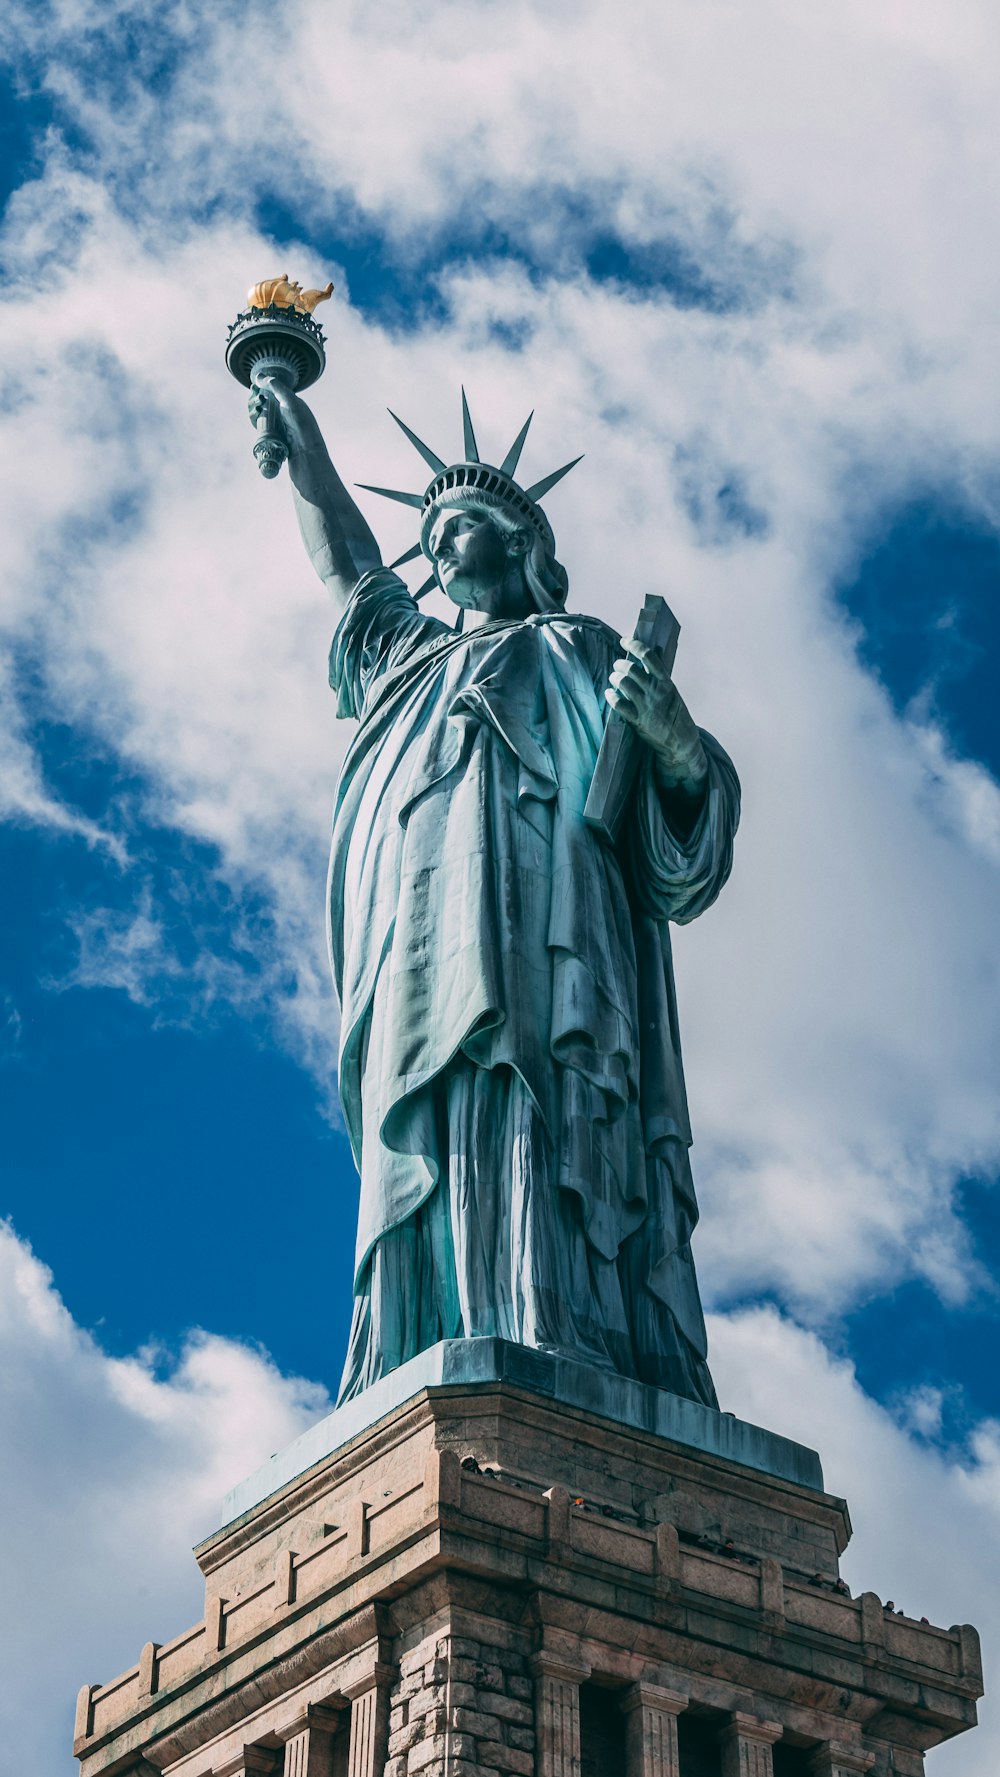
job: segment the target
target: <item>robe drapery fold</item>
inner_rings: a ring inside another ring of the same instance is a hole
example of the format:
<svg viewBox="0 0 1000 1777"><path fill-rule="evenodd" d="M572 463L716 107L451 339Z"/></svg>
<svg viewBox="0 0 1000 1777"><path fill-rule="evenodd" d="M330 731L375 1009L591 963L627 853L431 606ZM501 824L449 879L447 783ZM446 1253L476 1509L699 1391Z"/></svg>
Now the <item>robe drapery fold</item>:
<svg viewBox="0 0 1000 1777"><path fill-rule="evenodd" d="M340 1087L345 1120L362 1183L354 1284L358 1306L342 1396L355 1392L436 1338L488 1332L565 1350L714 1403L689 1238L698 1214L687 1154L690 1139L667 922L692 920L711 903L729 875L740 788L727 754L705 734L710 786L692 832L673 828L648 756L641 769L624 838L617 850L602 844L581 818L608 712L604 692L621 644L607 624L581 614L546 614L458 632L421 612L396 574L382 569L360 580L334 638L329 667L340 714L360 720L341 775L334 820L329 889L331 963L342 1008Z"/></svg>

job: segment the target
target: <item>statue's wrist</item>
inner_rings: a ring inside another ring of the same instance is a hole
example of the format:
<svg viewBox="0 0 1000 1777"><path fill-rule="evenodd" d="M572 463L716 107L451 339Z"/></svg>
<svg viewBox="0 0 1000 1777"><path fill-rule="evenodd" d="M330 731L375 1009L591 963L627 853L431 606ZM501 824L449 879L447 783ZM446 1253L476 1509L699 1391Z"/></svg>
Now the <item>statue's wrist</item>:
<svg viewBox="0 0 1000 1777"><path fill-rule="evenodd" d="M668 752L654 749L653 754L654 775L659 789L668 796L681 796L690 801L700 803L706 789L708 777L708 761L700 739L695 746L680 752L672 749Z"/></svg>

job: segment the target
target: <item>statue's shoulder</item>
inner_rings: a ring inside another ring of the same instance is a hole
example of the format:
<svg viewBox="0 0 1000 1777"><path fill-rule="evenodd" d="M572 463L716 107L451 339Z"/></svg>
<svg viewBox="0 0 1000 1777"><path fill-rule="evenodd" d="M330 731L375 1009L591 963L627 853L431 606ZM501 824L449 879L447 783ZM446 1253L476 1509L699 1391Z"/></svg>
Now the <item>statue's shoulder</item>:
<svg viewBox="0 0 1000 1777"><path fill-rule="evenodd" d="M544 627L562 639L571 641L602 660L609 654L616 659L620 649L620 637L617 631L601 619L583 612L571 611L562 611L554 613L540 613L528 619L529 623Z"/></svg>
<svg viewBox="0 0 1000 1777"><path fill-rule="evenodd" d="M563 632L577 630L603 636L616 645L620 639L618 632L603 620L588 613L570 610L535 614L527 619L530 624L552 626Z"/></svg>

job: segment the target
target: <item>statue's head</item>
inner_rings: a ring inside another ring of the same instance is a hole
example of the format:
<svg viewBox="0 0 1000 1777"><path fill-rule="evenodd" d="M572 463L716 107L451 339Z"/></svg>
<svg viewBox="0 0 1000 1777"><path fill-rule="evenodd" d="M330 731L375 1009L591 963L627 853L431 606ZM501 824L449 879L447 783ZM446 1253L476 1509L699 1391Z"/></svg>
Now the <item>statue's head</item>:
<svg viewBox="0 0 1000 1777"><path fill-rule="evenodd" d="M556 558L554 533L538 502L580 458L523 490L513 478L531 420L526 422L498 469L481 462L463 389L462 395L465 461L449 466L399 420L399 425L435 474L423 495L382 488L369 489L420 509L420 541L393 565L398 566L423 552L436 571L428 586L437 582L454 602L465 609L485 609L499 586L506 588L505 609L521 613L558 611L566 605L568 575Z"/></svg>
<svg viewBox="0 0 1000 1777"><path fill-rule="evenodd" d="M569 589L566 572L555 556L554 538L546 523L547 536L499 500L488 504L476 499L444 498L428 513L422 526L421 547L434 567L438 583L450 599L462 609L483 608L502 588L505 610L518 615L562 609Z"/></svg>

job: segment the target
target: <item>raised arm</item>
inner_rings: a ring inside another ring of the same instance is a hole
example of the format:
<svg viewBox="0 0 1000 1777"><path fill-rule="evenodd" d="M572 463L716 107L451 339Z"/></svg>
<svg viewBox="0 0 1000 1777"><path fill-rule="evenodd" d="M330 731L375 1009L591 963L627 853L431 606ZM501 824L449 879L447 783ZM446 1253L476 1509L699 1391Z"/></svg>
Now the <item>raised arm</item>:
<svg viewBox="0 0 1000 1777"><path fill-rule="evenodd" d="M307 405L277 377L261 377L259 388L251 388L249 407L252 421L256 421L262 401L272 396L278 406L289 447L288 464L300 530L314 569L331 593L339 618L360 576L383 565L380 550L368 524L334 468L315 417Z"/></svg>

